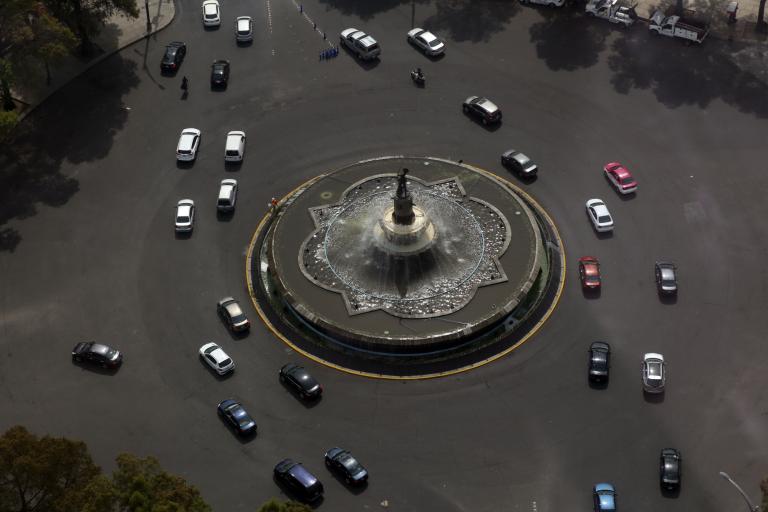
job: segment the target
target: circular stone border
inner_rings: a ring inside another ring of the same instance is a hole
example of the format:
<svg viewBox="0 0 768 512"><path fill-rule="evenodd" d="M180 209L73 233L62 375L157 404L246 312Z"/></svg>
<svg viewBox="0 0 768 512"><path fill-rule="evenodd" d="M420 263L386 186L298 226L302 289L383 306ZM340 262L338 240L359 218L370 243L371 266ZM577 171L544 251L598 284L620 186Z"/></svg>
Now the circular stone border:
<svg viewBox="0 0 768 512"><path fill-rule="evenodd" d="M254 274L259 275L261 270L260 242L270 226L275 213L285 202L303 189L310 187L333 172L322 174L306 181L281 198L277 207L269 210L262 218L252 236L247 250L246 265L246 280L252 303L263 323L275 336L292 349L318 363L343 372L363 377L397 380L427 379L457 374L479 367L501 358L522 345L536 333L556 309L563 291L566 279L566 266L565 253L560 235L550 216L529 194L505 178L475 166L434 157L414 157L392 156L364 160L357 163L400 158L420 158L457 165L499 182L523 199L529 208L533 210L540 222L540 228L546 230L549 239L546 244L550 257L551 269L545 292L536 307L520 321L516 330L499 338L477 352L468 352L476 357L460 357L449 367L434 361L412 364L410 358L407 364L396 364L382 360L374 361L375 370L371 370L371 364L354 364L367 359L346 358L342 363L334 354L326 354L333 357L323 357L310 350L316 347L301 338L301 334L281 320L271 307L261 307L265 291L254 283ZM553 278L558 281L557 287L551 286ZM290 339L299 336L299 342ZM546 302L546 308L541 307Z"/></svg>

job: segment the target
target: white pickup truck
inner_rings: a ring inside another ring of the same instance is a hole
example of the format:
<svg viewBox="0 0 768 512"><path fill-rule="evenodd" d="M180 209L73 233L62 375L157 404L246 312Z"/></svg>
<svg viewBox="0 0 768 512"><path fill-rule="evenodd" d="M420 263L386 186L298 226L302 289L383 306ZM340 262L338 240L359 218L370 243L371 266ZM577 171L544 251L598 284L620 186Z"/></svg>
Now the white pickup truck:
<svg viewBox="0 0 768 512"><path fill-rule="evenodd" d="M708 24L700 21L689 19L685 19L676 15L666 16L662 11L656 10L650 19L649 30L656 35L664 35L670 37L675 37L700 44L709 32Z"/></svg>
<svg viewBox="0 0 768 512"><path fill-rule="evenodd" d="M587 15L605 19L613 23L622 24L625 28L630 26L635 22L634 10L630 7L622 5L619 0L590 0L587 4L585 10Z"/></svg>

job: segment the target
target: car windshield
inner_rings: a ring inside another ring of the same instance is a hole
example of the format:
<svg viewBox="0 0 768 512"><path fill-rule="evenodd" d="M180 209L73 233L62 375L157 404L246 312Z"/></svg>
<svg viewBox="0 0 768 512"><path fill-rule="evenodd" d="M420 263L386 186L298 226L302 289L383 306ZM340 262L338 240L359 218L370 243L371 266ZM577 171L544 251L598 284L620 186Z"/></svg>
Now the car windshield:
<svg viewBox="0 0 768 512"><path fill-rule="evenodd" d="M229 366L232 362L233 361L229 358L224 358L219 364L220 367L224 367Z"/></svg>
<svg viewBox="0 0 768 512"><path fill-rule="evenodd" d="M634 182L634 180L633 178L629 176L624 176L626 177L620 178L620 182L623 184L630 184Z"/></svg>
<svg viewBox="0 0 768 512"><path fill-rule="evenodd" d="M179 215L177 218L178 222L182 223L189 222L189 217L185 215Z"/></svg>
<svg viewBox="0 0 768 512"><path fill-rule="evenodd" d="M339 460L343 466L347 469L350 474L354 474L360 471L362 468L358 461L349 455L345 454L345 455L341 456Z"/></svg>
<svg viewBox="0 0 768 512"><path fill-rule="evenodd" d="M603 223L610 223L611 221L611 217L608 215L602 215L598 217L598 222Z"/></svg>
<svg viewBox="0 0 768 512"><path fill-rule="evenodd" d="M429 46L433 48L442 45L442 42L438 39L434 39L429 42Z"/></svg>

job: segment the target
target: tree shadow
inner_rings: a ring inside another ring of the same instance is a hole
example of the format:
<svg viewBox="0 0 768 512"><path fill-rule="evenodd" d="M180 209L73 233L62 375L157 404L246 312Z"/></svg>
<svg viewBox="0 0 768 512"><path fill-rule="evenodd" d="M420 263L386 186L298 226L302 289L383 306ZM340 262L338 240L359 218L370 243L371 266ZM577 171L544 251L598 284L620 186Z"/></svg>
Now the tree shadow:
<svg viewBox="0 0 768 512"><path fill-rule="evenodd" d="M615 28L611 24L604 20L587 19L582 12L578 12L574 9L567 8L554 10L544 10L540 11L545 20L535 24L529 29L531 42L535 44L538 57L543 60L550 69L558 71L571 71L591 67L598 63L600 54L606 50L606 40Z"/></svg>
<svg viewBox="0 0 768 512"><path fill-rule="evenodd" d="M422 25L426 29L458 42L467 41L475 43L480 42L487 42L493 34L504 30L509 20L521 10L518 2L507 0L436 0L436 13L425 20Z"/></svg>
<svg viewBox="0 0 768 512"><path fill-rule="evenodd" d="M327 10L336 10L347 16L356 16L366 22L382 12L388 11L403 5L427 3L432 0L381 0L371 1L349 0L319 0L319 3L325 5Z"/></svg>

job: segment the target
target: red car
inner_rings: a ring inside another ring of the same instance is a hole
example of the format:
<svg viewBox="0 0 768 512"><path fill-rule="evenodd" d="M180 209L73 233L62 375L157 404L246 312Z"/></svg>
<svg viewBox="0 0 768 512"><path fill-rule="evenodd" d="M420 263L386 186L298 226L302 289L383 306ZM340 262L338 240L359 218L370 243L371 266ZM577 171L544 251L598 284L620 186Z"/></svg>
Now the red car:
<svg viewBox="0 0 768 512"><path fill-rule="evenodd" d="M599 262L596 257L586 256L579 259L579 273L582 286L585 289L598 289L601 287L600 266Z"/></svg>
<svg viewBox="0 0 768 512"><path fill-rule="evenodd" d="M620 194L629 194L635 192L637 189L638 185L629 170L619 163L614 162L604 165L604 173L607 178L617 190Z"/></svg>

